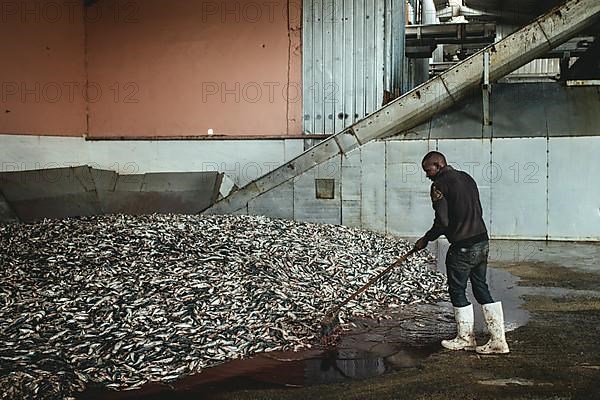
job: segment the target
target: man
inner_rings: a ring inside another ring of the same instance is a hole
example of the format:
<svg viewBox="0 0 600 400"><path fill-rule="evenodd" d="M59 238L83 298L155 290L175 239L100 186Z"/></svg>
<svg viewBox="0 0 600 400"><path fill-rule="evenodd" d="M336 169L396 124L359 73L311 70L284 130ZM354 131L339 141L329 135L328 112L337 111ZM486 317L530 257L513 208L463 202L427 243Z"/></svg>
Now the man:
<svg viewBox="0 0 600 400"><path fill-rule="evenodd" d="M456 338L442 341L442 347L453 350L474 350L482 354L508 353L509 349L505 337L503 312L501 302L494 302L490 294L486 281L487 260L489 249L489 240L486 227L482 217L482 209L476 183L466 172L456 170L447 164L444 155L433 150L425 156L422 162L422 167L429 179L433 181L430 193L435 213L435 217L432 228L416 242L415 248L420 250L426 247L429 242L444 234L451 244L446 257L446 266L450 298L454 308L454 312L458 333ZM478 303L482 305L485 321L491 336L489 341L484 346L475 346L473 306L464 295L469 278L472 285L473 293Z"/></svg>

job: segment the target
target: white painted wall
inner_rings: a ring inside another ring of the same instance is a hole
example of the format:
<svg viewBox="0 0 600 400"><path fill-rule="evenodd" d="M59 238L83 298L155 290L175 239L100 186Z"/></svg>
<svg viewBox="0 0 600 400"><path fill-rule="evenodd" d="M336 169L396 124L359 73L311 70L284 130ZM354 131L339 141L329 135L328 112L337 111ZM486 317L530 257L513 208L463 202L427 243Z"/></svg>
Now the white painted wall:
<svg viewBox="0 0 600 400"><path fill-rule="evenodd" d="M138 174L150 172L186 172L217 171L224 172L233 179L236 185L242 186L299 155L303 150L303 139L267 140L207 140L111 141L87 141L81 138L11 135L0 135L0 171L5 172L87 165L101 169L113 170L123 174Z"/></svg>

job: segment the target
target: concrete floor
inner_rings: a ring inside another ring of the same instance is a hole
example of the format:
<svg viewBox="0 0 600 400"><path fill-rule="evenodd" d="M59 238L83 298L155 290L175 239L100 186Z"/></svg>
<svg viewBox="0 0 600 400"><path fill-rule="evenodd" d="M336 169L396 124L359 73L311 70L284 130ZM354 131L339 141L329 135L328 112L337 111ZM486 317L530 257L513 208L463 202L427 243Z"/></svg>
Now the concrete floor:
<svg viewBox="0 0 600 400"><path fill-rule="evenodd" d="M270 353L251 360L241 360L207 371L170 389L161 388L118 396L97 396L87 398L186 399L447 399L600 399L600 264L600 243L491 241L489 281L493 297L504 302L510 354L499 356L480 356L471 352L453 352L442 349L438 341L453 335L455 329L450 304L408 306L388 312L389 319L356 321L334 350L298 353ZM480 322L478 332L478 342L486 340L485 330ZM433 251L443 257L446 246L441 242ZM480 313L475 316L481 322Z"/></svg>

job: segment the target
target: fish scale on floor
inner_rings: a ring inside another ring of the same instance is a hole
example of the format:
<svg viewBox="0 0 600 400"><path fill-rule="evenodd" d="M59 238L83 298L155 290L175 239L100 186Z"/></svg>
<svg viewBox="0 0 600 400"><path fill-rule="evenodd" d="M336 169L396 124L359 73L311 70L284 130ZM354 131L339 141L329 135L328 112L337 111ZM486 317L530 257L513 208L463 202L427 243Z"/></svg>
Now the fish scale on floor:
<svg viewBox="0 0 600 400"><path fill-rule="evenodd" d="M0 398L70 398L90 386L108 387L117 390L135 390L148 382L170 382L235 358L244 358L260 352L303 349L315 345L324 313L411 247L407 241L364 230L335 225L315 224L253 216L153 215L142 216L110 215L43 221L31 224L0 225ZM434 257L421 251L342 309L340 317L345 320L354 317L378 317L385 306L445 300L445 277L428 266Z"/></svg>

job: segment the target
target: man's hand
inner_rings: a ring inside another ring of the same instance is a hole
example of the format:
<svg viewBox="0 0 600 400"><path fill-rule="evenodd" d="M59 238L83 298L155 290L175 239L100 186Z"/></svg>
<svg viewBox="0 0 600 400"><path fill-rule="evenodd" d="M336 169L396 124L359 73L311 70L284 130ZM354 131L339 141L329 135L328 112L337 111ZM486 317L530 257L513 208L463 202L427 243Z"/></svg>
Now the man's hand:
<svg viewBox="0 0 600 400"><path fill-rule="evenodd" d="M422 237L416 241L414 247L417 251L419 251L423 249L427 246L428 242L427 238L426 237Z"/></svg>

